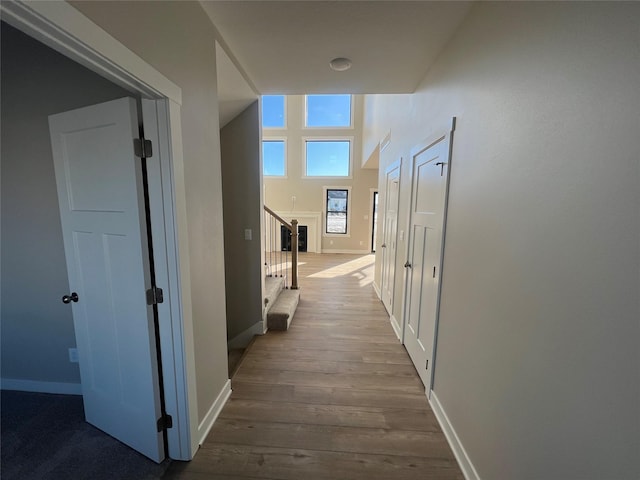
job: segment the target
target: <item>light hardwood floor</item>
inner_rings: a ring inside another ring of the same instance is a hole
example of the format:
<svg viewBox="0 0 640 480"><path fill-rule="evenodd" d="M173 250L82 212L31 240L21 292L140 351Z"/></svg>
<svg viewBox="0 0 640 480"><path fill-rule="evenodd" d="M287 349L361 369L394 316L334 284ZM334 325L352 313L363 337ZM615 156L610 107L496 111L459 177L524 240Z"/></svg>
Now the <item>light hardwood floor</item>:
<svg viewBox="0 0 640 480"><path fill-rule="evenodd" d="M251 478L305 480L326 479L439 480L464 478L426 399L424 388L404 348L398 341L390 325L388 316L372 287L374 257L349 255L300 253L301 300L290 329L257 337L232 379L232 395L194 460L188 463L174 462L165 478L186 480L247 479Z"/></svg>

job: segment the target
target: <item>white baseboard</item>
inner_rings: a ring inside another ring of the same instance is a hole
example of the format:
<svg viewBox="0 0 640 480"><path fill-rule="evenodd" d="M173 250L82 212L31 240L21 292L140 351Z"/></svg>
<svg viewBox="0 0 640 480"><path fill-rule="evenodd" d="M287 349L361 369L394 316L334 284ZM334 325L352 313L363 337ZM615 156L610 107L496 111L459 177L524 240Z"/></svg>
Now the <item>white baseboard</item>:
<svg viewBox="0 0 640 480"><path fill-rule="evenodd" d="M402 331L400 326L397 320L392 313L390 316L390 322L393 329L398 339L402 342Z"/></svg>
<svg viewBox="0 0 640 480"><path fill-rule="evenodd" d="M227 379L227 381L209 410L205 417L199 425L198 428L199 445L203 444L213 425L232 392L231 387L231 381Z"/></svg>
<svg viewBox="0 0 640 480"><path fill-rule="evenodd" d="M381 294L378 286L374 280L372 283L372 285L374 290L378 298L381 300Z"/></svg>
<svg viewBox="0 0 640 480"><path fill-rule="evenodd" d="M243 348L247 347L247 346L255 335L260 335L264 334L264 324L262 320L256 323L227 342L228 349Z"/></svg>
<svg viewBox="0 0 640 480"><path fill-rule="evenodd" d="M369 250L355 250L333 249L322 249L322 253L343 254L370 254L373 253Z"/></svg>
<svg viewBox="0 0 640 480"><path fill-rule="evenodd" d="M3 390L11 390L42 393L59 394L82 395L82 388L80 383L72 383L52 382L2 378L0 381L0 388Z"/></svg>
<svg viewBox="0 0 640 480"><path fill-rule="evenodd" d="M447 416L435 393L432 390L429 402L436 417L443 431L464 475L466 480L481 480L461 442Z"/></svg>

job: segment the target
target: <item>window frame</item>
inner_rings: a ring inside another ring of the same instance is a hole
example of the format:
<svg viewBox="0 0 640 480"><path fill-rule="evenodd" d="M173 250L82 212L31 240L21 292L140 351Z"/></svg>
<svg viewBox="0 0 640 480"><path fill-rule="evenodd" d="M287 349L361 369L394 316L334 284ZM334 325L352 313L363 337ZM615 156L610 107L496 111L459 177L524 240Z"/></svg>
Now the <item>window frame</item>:
<svg viewBox="0 0 640 480"><path fill-rule="evenodd" d="M261 173L264 178L275 179L288 179L288 158L287 151L288 153L287 137L283 136L263 136L261 143L261 149L260 153L262 158L262 169ZM268 175L264 173L264 163L265 163L263 146L264 142L283 142L284 146L284 156L283 160L284 164L284 175Z"/></svg>
<svg viewBox="0 0 640 480"><path fill-rule="evenodd" d="M351 229L350 225L352 208L351 206L352 202L352 185L343 185L341 186L323 186L323 196L322 203L323 201L322 212L322 237L351 238ZM331 190L343 190L347 191L346 229L346 233L333 233L327 232L328 222L327 223L328 209L328 192Z"/></svg>
<svg viewBox="0 0 640 480"><path fill-rule="evenodd" d="M350 97L350 120L349 126L310 126L307 124L308 118L308 99L309 95L304 95L304 107L303 112L302 126L303 130L352 130L355 128L354 125L355 116L354 115L354 94L348 94ZM345 94L326 94L329 95L347 95ZM322 95L320 94L314 94L310 96Z"/></svg>
<svg viewBox="0 0 640 480"><path fill-rule="evenodd" d="M288 129L288 95L280 94L269 94L265 95L260 95L260 126L263 131L268 130L282 131ZM279 127L272 127L274 126L265 127L263 124L263 96L279 96L283 97L283 111L284 117L283 126Z"/></svg>
<svg viewBox="0 0 640 480"><path fill-rule="evenodd" d="M302 179L353 179L353 161L354 141L355 137L351 136L301 136L302 150ZM348 175L344 176L328 175L307 175L307 142L349 142L349 152Z"/></svg>

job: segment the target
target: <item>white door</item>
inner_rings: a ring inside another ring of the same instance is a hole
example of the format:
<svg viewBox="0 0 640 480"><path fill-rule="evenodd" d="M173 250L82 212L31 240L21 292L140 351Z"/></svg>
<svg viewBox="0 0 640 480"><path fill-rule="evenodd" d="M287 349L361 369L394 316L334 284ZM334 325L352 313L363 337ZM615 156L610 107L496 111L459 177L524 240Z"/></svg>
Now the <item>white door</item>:
<svg viewBox="0 0 640 480"><path fill-rule="evenodd" d="M383 230L383 241L381 246L382 256L381 293L382 297L382 301L390 315L393 313L393 303L395 279L395 266L396 262L398 207L399 197L400 165L400 160L389 166L385 173L385 210Z"/></svg>
<svg viewBox="0 0 640 480"><path fill-rule="evenodd" d="M49 122L70 288L69 296L74 320L86 420L95 426L157 462L164 459L163 438L157 427L157 421L160 416L160 403L153 312L146 302L146 289L150 287L149 265L142 185L141 160L134 156L133 139L139 136L136 103L134 99L124 98L105 103L50 116Z"/></svg>
<svg viewBox="0 0 640 480"><path fill-rule="evenodd" d="M404 341L406 348L426 388L430 390L431 384L439 291L440 274L449 159L449 143L450 135L444 135L434 142L417 147L412 153L412 198L411 203L408 260L405 266L407 270L407 284L404 313L405 317L405 326Z"/></svg>

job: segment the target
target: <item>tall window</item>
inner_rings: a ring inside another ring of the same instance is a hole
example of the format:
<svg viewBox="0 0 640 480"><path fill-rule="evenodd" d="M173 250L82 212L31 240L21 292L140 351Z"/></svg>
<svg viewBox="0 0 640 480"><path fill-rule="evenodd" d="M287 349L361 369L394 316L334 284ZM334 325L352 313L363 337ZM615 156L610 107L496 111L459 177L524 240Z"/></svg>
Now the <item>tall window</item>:
<svg viewBox="0 0 640 480"><path fill-rule="evenodd" d="M266 95L262 97L262 128L283 128L286 126L285 97L282 95Z"/></svg>
<svg viewBox="0 0 640 480"><path fill-rule="evenodd" d="M349 189L325 188L326 211L325 224L325 234L347 234L348 228L349 194Z"/></svg>
<svg viewBox="0 0 640 480"><path fill-rule="evenodd" d="M340 128L351 127L352 123L351 112L351 95L306 95L306 127L329 127Z"/></svg>
<svg viewBox="0 0 640 480"><path fill-rule="evenodd" d="M284 177L286 174L286 144L284 140L265 140L262 142L263 156L263 176L279 176Z"/></svg>
<svg viewBox="0 0 640 480"><path fill-rule="evenodd" d="M350 176L351 140L319 140L305 139L305 172L308 177L346 177Z"/></svg>

